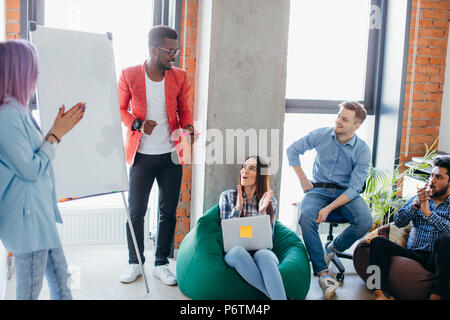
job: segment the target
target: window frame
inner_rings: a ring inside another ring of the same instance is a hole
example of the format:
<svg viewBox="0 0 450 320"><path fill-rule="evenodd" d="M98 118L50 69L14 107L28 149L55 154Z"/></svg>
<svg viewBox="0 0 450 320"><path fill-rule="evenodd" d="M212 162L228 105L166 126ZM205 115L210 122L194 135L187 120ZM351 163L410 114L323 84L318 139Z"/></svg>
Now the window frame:
<svg viewBox="0 0 450 320"><path fill-rule="evenodd" d="M358 101L364 104L369 115L375 115L379 102L381 76L381 72L383 56L383 41L384 37L383 28L371 28L369 31L366 69L364 95L364 100ZM292 113L327 114L332 114L336 113L336 108L343 100L323 100L301 99L285 99L285 113ZM371 0L371 6L377 6L380 10L380 23L382 27L386 18L385 0Z"/></svg>
<svg viewBox="0 0 450 320"><path fill-rule="evenodd" d="M167 25L173 28L180 34L181 32L181 14L182 0L153 0L153 25L158 25L160 24ZM45 0L20 0L20 18L21 38L24 39L29 40L29 31L33 24L45 25Z"/></svg>
<svg viewBox="0 0 450 320"><path fill-rule="evenodd" d="M29 31L34 29L36 25L45 25L45 0L20 0L20 39L29 40ZM177 30L178 34L180 35L181 27L181 14L182 0L153 0L153 25L163 24L168 25ZM36 97L33 93L29 103L30 110L37 110L37 104ZM180 63L180 58L178 54L175 62L175 66L179 67Z"/></svg>
<svg viewBox="0 0 450 320"><path fill-rule="evenodd" d="M183 0L153 0L153 25L166 25L176 30L178 34L179 38L181 37L181 14L182 4ZM175 66L178 67L180 66L180 55L177 55L175 62ZM180 38L178 40L180 46Z"/></svg>

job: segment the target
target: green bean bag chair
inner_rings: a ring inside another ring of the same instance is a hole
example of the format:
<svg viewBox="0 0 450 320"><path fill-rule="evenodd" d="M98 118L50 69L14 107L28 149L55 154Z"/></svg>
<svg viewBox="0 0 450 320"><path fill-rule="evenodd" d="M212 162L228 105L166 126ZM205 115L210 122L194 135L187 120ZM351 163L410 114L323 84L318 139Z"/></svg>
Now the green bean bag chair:
<svg viewBox="0 0 450 320"><path fill-rule="evenodd" d="M246 282L235 269L228 266L224 259L223 243L218 204L200 218L195 228L188 233L180 245L177 256L176 271L179 289L187 296L193 299L210 300L227 300L236 299L241 300L260 299L268 299L264 294ZM293 232L276 220L274 235L273 251L278 258L280 263L278 267L282 277L288 299L304 299L309 291L311 276L310 266L306 250L298 235Z"/></svg>

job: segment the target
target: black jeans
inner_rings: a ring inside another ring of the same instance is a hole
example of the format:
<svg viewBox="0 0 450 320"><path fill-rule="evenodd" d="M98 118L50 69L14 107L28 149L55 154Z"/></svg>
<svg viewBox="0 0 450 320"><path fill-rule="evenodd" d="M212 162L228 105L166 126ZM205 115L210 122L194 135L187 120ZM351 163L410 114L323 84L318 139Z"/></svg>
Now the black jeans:
<svg viewBox="0 0 450 320"><path fill-rule="evenodd" d="M380 267L381 277L380 285L382 290L389 292L389 285L388 280L390 261L390 256L402 256L417 261L426 269L432 273L435 273L430 293L439 295L443 299L449 299L448 292L448 288L450 277L450 234L447 233L440 236L435 243L433 252L407 249L383 237L377 237L372 240L370 244L369 265L376 265Z"/></svg>
<svg viewBox="0 0 450 320"><path fill-rule="evenodd" d="M156 245L155 260L155 266L168 264L168 257L170 253L176 225L176 209L178 205L183 168L181 165L172 163L171 153L156 155L148 155L137 153L133 164L130 169L129 207L131 219L141 257L142 263L145 263L144 250L144 219L147 209L150 192L155 179L155 177L159 188L159 220ZM129 264L137 264L138 261L128 223L126 224L129 256Z"/></svg>

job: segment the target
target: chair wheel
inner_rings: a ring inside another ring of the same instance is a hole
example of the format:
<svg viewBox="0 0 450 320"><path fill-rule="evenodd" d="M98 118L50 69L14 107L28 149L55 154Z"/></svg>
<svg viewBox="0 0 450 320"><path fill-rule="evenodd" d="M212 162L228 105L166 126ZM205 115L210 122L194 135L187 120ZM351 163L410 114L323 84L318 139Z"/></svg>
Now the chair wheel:
<svg viewBox="0 0 450 320"><path fill-rule="evenodd" d="M338 273L336 276L336 280L341 281L343 281L345 277L346 276L342 273Z"/></svg>

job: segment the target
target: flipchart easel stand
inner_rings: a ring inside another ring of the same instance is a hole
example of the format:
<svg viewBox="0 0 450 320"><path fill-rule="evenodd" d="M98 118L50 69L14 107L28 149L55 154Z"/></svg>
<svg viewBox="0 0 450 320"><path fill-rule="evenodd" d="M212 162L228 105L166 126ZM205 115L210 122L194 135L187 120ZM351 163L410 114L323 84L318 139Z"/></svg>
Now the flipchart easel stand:
<svg viewBox="0 0 450 320"><path fill-rule="evenodd" d="M127 216L128 225L130 229L130 232L132 237L133 243L140 267L146 288L146 292L149 293L149 288L147 279L144 268L142 263L141 256L137 243L132 222L130 213L125 196L124 192L122 191L121 193L123 201Z"/></svg>

